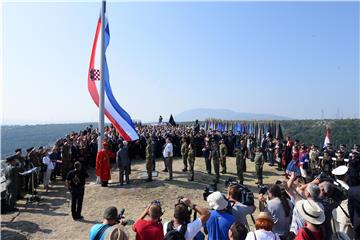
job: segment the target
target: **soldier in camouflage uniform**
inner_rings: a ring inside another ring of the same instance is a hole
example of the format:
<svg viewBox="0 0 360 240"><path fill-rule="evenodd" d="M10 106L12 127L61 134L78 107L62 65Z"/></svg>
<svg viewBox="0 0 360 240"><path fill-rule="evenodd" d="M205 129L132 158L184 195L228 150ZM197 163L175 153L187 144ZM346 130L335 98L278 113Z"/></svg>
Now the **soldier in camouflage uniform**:
<svg viewBox="0 0 360 240"><path fill-rule="evenodd" d="M216 180L215 180L217 184L219 182L220 172L219 173L220 164L220 160L219 147L218 142L214 141L212 145L211 156L213 163L214 170L215 172Z"/></svg>
<svg viewBox="0 0 360 240"><path fill-rule="evenodd" d="M26 164L25 158L20 154L22 154L22 150L19 148L15 150L15 152L14 159L16 163L16 167L18 172L21 173L25 171L25 162ZM25 190L25 176L19 175L18 176L18 182L17 180L18 186L18 192L17 198L19 199L23 198Z"/></svg>
<svg viewBox="0 0 360 240"><path fill-rule="evenodd" d="M151 138L148 138L147 141L146 150L145 148L146 156L146 168L148 176L147 180L148 182L152 181L152 177L153 163L153 150L152 152L153 146Z"/></svg>
<svg viewBox="0 0 360 240"><path fill-rule="evenodd" d="M236 147L234 151L234 154L236 158L236 161L237 175L241 184L243 184L244 179L243 175L244 169L244 160L242 159L246 158L240 148Z"/></svg>
<svg viewBox="0 0 360 240"><path fill-rule="evenodd" d="M226 172L226 160L227 152L227 148L223 140L221 140L220 143L220 158L222 170L222 172L220 173L225 174Z"/></svg>
<svg viewBox="0 0 360 240"><path fill-rule="evenodd" d="M15 206L19 190L18 185L19 174L18 173L18 169L16 166L16 160L14 156L13 156L6 159L9 165L6 167L5 172L6 184L7 202L9 209L7 210L12 211L16 211L18 210Z"/></svg>
<svg viewBox="0 0 360 240"><path fill-rule="evenodd" d="M181 153L183 161L184 167L182 170L184 172L188 171L187 170L188 153L189 150L188 145L189 147L187 140L184 138L183 137L181 148Z"/></svg>
<svg viewBox="0 0 360 240"><path fill-rule="evenodd" d="M190 181L194 181L194 171L195 155L195 151L192 144L189 144L187 158L188 156L187 160L189 164L190 175L188 180Z"/></svg>
<svg viewBox="0 0 360 240"><path fill-rule="evenodd" d="M265 160L264 158L264 154L261 148L260 147L256 147L255 152L255 158L254 158L256 174L257 178L257 182L254 184L263 184L263 165Z"/></svg>

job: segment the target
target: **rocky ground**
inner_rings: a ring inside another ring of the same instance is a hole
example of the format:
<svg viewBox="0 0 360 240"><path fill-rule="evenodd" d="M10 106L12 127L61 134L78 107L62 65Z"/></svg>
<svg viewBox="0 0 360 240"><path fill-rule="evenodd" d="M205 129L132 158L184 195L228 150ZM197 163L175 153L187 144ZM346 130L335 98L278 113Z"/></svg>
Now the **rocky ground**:
<svg viewBox="0 0 360 240"><path fill-rule="evenodd" d="M70 195L60 180L54 182L52 189L46 194L40 185L39 193L41 197L40 204L32 203L26 204L25 200L18 201L17 207L21 210L17 213L5 214L1 215L1 239L14 239L18 240L23 239L88 239L88 232L92 225L102 221L102 214L105 208L112 205L117 207L126 209L125 215L127 219L134 220L139 216L147 204L156 199L160 200L165 211L163 217L163 221L167 221L171 219L173 212L173 207L179 196L184 196L189 198L195 203L202 206L207 207L206 203L203 199L202 194L205 188L214 179L213 175L205 174L205 166L203 158L197 158L195 169L195 182L188 182L186 173L181 172L182 166L182 160L178 159L174 160L174 181L168 182L163 180L167 177L166 173L160 172L153 182L149 183L145 182L142 178L145 167L144 161L135 161L132 166L131 181L130 185L119 186L118 181L118 175L117 171L112 171L112 182L107 189L95 185L94 169L89 171L91 176L86 185L82 214L85 220L79 221L73 221L70 215ZM258 189L255 184L255 165L247 160L247 171L244 175L245 179L245 184L257 195ZM277 180L283 178L280 172L265 164L264 167L264 184L273 184ZM234 158L228 158L228 174L222 175L220 184L218 184L219 190L223 190L224 182L228 177L234 177L236 171ZM131 224L127 228L130 239L135 239L134 234L131 229ZM163 170L163 162L158 159L157 164L157 170ZM249 218L249 224L253 226L251 219ZM257 209L254 216L258 213Z"/></svg>

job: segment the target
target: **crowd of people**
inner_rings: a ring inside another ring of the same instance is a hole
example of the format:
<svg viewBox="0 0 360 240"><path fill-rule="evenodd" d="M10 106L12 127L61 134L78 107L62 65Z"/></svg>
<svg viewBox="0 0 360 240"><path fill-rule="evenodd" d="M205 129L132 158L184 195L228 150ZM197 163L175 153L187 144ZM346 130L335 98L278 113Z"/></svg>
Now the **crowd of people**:
<svg viewBox="0 0 360 240"><path fill-rule="evenodd" d="M81 211L88 168L96 168L97 183L106 188L111 177L111 163L116 161L116 166L119 170L119 185L130 184L131 162L135 158L146 159L147 181L153 181L152 173L158 169L159 161L165 167L161 171L168 172L167 182L173 180L173 157L181 157L183 162L183 172L188 172L188 181L197 180L194 169L196 157L203 157L207 173L214 176L214 182L219 184L220 174L227 174L227 160L229 156L236 158L236 173L239 184L228 186L226 195L216 191L207 197L210 210L198 206L186 198L181 198L175 206L173 219L163 224L161 218L163 210L159 201L152 202L134 224L133 229L136 233L136 239L204 239L203 233L207 234L209 239L354 239L360 239L360 170L359 145L354 145L350 150L341 144L337 150L330 144L320 148L314 144L306 145L297 140L275 138L269 133L264 134L260 141L251 134L241 134L231 131L222 132L210 129L205 131L197 121L191 126L159 124L155 125L138 125L139 141L127 142L120 137L112 126L106 127L104 142L99 150L97 143L98 131L91 126L77 133L73 132L58 140L52 148L30 148L26 150L27 154L23 158L21 149L17 149L15 155L6 158L9 164L5 171L7 182L7 211L16 211L15 204L26 192L33 194L37 186L42 183L46 191L51 190L50 183L58 177L66 184L72 195L71 211L74 220L82 219ZM256 173L256 184L263 186L263 165L267 163L283 173L285 179L271 186L258 197L260 214L255 221L255 231L250 231L246 216L255 212L255 205L245 205L238 196L244 181L243 173L247 171L247 161L254 161ZM119 227L123 221L118 220L117 208L111 207L105 210L103 224L95 225L90 232L90 239L104 239L107 233L120 239L126 239L126 234L123 228ZM36 168L31 174L18 174ZM199 214L191 221L192 212Z"/></svg>

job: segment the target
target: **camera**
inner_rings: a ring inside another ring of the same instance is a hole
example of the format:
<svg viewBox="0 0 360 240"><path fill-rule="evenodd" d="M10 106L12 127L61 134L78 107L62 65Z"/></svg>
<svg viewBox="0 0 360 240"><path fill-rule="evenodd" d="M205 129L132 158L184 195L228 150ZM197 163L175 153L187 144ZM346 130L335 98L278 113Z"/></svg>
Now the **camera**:
<svg viewBox="0 0 360 240"><path fill-rule="evenodd" d="M232 197L237 201L240 202L245 205L249 206L253 206L254 204L254 195L247 187L243 185L238 181L234 178L229 177L225 182L225 187L227 187L227 188L231 186L234 187L236 187L238 191L236 191L235 196Z"/></svg>
<svg viewBox="0 0 360 240"><path fill-rule="evenodd" d="M217 190L217 185L218 184L214 183L206 187L203 193L203 198L206 202L207 201L207 197L214 192L218 191Z"/></svg>
<svg viewBox="0 0 360 240"><path fill-rule="evenodd" d="M116 219L116 223L120 223L122 218L123 220L125 217L124 218L125 208L122 208L118 214L117 218ZM125 225L127 224L127 221L126 221L122 224Z"/></svg>
<svg viewBox="0 0 360 240"><path fill-rule="evenodd" d="M259 190L259 194L263 194L263 195L267 193L268 189L269 188L265 185L261 184L258 185Z"/></svg>
<svg viewBox="0 0 360 240"><path fill-rule="evenodd" d="M161 206L161 204L160 200L153 200L151 203L152 206L153 204L159 206Z"/></svg>

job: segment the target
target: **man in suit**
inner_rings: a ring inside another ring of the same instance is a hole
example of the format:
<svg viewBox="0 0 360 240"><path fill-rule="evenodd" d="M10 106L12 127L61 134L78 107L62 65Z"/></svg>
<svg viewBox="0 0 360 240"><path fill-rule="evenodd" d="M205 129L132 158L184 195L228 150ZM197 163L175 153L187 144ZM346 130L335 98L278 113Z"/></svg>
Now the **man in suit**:
<svg viewBox="0 0 360 240"><path fill-rule="evenodd" d="M119 149L117 152L116 156L116 160L119 171L119 181L121 186L123 185L124 175L125 175L127 185L128 184L130 183L129 179L130 167L130 160L128 155L128 151L127 142L125 141L119 144Z"/></svg>

